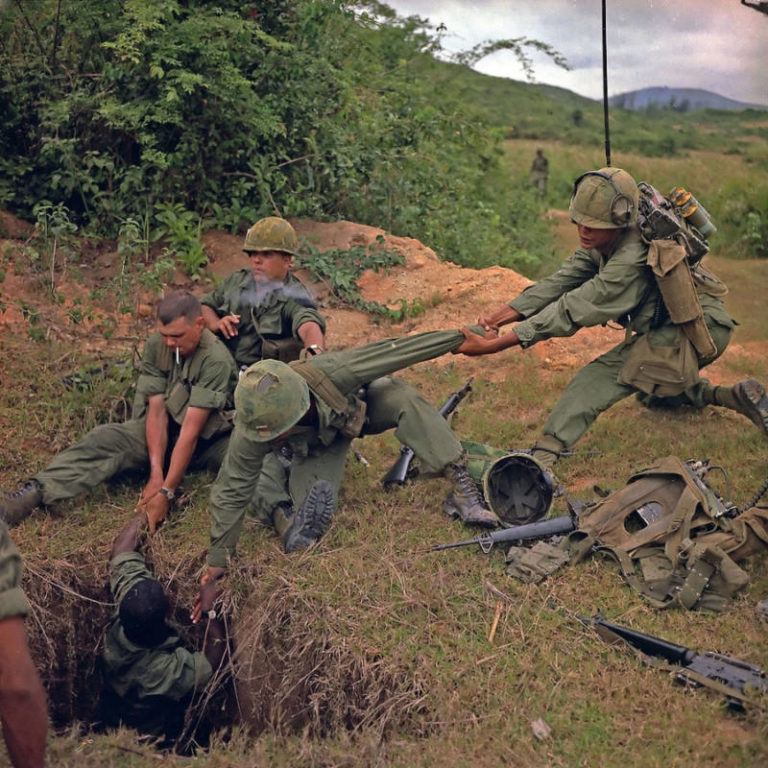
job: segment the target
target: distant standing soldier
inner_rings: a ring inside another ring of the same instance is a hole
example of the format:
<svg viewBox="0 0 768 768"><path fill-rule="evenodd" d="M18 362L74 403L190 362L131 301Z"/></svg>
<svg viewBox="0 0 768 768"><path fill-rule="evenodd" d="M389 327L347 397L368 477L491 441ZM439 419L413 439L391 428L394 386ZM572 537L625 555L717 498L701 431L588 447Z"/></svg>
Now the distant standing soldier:
<svg viewBox="0 0 768 768"><path fill-rule="evenodd" d="M537 190L538 194L542 197L546 195L549 170L549 160L545 157L543 149L537 148L535 157L532 162L529 177L531 185Z"/></svg>
<svg viewBox="0 0 768 768"><path fill-rule="evenodd" d="M179 292L166 297L157 306L157 331L147 339L142 358L131 420L97 426L76 443L53 458L49 465L17 490L0 498L0 518L12 525L21 521L36 507L72 498L127 470L149 470L149 477L142 493L140 503L148 514L151 529L164 518L187 469L196 467L217 470L223 458L231 426L227 413L232 410L232 396L237 380L235 365L225 346L205 327L199 301L189 293Z"/></svg>
<svg viewBox="0 0 768 768"><path fill-rule="evenodd" d="M48 720L45 692L31 658L24 624L24 620L29 611L29 604L20 587L21 559L17 549L9 536L7 526L0 520L0 718L4 737L12 765L16 768L43 768Z"/></svg>
<svg viewBox="0 0 768 768"><path fill-rule="evenodd" d="M577 372L551 413L532 454L549 467L585 433L600 413L633 393L640 393L641 400L662 405L722 406L743 414L768 435L768 397L762 384L751 378L729 387L712 385L698 373L725 352L735 324L722 303L725 286L698 263L691 275L701 311L698 319L712 349L703 355L679 326L672 322L648 262L649 247L636 224L639 190L631 174L611 166L583 174L575 182L568 213L578 229L580 246L555 274L536 283L481 321L487 330L484 338L465 327L466 343L457 351L470 356L487 355L515 346L526 348L548 338L573 336L579 329L614 321L626 328L625 340ZM501 336L495 334L500 326L515 322L514 330Z"/></svg>

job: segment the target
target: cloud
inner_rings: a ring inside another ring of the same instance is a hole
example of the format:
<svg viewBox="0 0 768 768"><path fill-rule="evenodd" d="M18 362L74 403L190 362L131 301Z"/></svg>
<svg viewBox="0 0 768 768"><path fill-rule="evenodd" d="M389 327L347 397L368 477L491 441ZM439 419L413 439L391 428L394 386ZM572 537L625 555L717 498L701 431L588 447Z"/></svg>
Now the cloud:
<svg viewBox="0 0 768 768"><path fill-rule="evenodd" d="M609 88L612 93L655 85L705 88L732 98L768 105L768 88L764 72L765 52L768 48L768 18L740 5L738 0L720 0L716 3L699 0L645 0L608 0L608 38ZM395 0L388 3L402 15L419 15L448 26L444 44L448 51L467 49L484 40L505 37L533 37L553 46L566 56L573 71L566 72L554 66L545 55L533 55L537 81L565 87L592 98L599 98L602 91L601 13L599 3L586 3L576 0L542 0L527 2L503 0ZM524 73L512 54L498 53L480 62L477 69L488 74L524 79Z"/></svg>

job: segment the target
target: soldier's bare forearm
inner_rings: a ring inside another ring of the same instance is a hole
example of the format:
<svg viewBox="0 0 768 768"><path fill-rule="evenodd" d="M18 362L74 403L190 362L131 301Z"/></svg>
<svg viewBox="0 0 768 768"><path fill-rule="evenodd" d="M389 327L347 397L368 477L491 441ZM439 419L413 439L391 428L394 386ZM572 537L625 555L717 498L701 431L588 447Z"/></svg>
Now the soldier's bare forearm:
<svg viewBox="0 0 768 768"><path fill-rule="evenodd" d="M481 324L488 327L500 327L520 320L524 318L519 311L505 304L489 315L481 319Z"/></svg>
<svg viewBox="0 0 768 768"><path fill-rule="evenodd" d="M325 347L325 342L323 332L321 328L317 323L309 321L301 325L298 329L298 334L305 348L316 345L322 349Z"/></svg>

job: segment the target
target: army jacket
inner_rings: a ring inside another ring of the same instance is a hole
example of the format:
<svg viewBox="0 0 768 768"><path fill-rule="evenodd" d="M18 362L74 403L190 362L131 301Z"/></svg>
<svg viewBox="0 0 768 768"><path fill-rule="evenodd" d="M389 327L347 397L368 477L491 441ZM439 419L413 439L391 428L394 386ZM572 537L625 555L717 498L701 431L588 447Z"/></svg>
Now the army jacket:
<svg viewBox="0 0 768 768"><path fill-rule="evenodd" d="M356 348L327 353L311 358L311 364L321 370L344 396L352 397L360 388L378 378L423 361L435 358L458 348L465 339L461 331L435 331L407 337L388 339ZM228 559L233 553L239 537L245 510L253 494L264 457L275 447L275 442L259 442L250 438L238 427L236 418L235 427L223 464L212 490L210 501L211 523L211 543L208 555L208 564L215 567L227 567ZM336 412L315 396L318 424L314 427L302 428L299 434L287 439L296 454L306 456L309 451L321 450L336 440L347 416Z"/></svg>
<svg viewBox="0 0 768 768"><path fill-rule="evenodd" d="M110 563L110 588L116 604L112 620L104 637L102 656L106 683L121 700L125 718L131 722L141 722L141 715L156 710L158 697L163 697L172 702L178 702L206 685L214 673L204 653L187 651L178 635L170 634L159 646L148 648L134 644L125 635L118 613L121 600L137 582L154 576L146 566L143 554L134 551L117 555Z"/></svg>
<svg viewBox="0 0 768 768"><path fill-rule="evenodd" d="M145 346L136 388L133 413L135 419L146 415L149 396L164 394L166 408L172 419L181 426L188 406L203 408L217 412L218 416L233 408L233 394L237 381L237 369L225 345L208 329L204 329L197 350L189 357L177 362L171 349L166 346L161 335L157 333L149 337ZM207 437L230 428L225 418L210 418L201 436Z"/></svg>
<svg viewBox="0 0 768 768"><path fill-rule="evenodd" d="M647 265L648 244L644 243L637 228L629 227L610 255L605 256L595 249L579 249L552 275L529 287L508 304L523 315L525 319L513 326L522 346L527 347L547 338L571 336L580 329L613 321L638 334L645 334L650 330L659 298L659 291L651 269ZM696 281L703 312L725 327L733 327L733 322L713 288L703 281Z"/></svg>
<svg viewBox="0 0 768 768"><path fill-rule="evenodd" d="M271 340L294 338L299 341L298 330L306 322L315 322L325 332L325 323L305 286L290 273L284 283L259 284L255 281L250 269L242 269L230 275L210 293L202 297L201 303L213 309L219 317L236 313L240 318L237 336L224 341L239 366L246 366L263 359L262 347L264 339Z"/></svg>
<svg viewBox="0 0 768 768"><path fill-rule="evenodd" d="M22 617L27 615L29 611L29 606L26 598L20 586L21 570L21 558L18 550L11 539L6 523L0 520L0 620L18 616Z"/></svg>

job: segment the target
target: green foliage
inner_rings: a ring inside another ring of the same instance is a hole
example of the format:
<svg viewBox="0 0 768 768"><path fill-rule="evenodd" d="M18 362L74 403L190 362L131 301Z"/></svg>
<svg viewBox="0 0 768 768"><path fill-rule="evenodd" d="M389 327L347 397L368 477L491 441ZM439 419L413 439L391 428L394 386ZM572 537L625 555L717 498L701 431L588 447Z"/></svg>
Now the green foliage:
<svg viewBox="0 0 768 768"><path fill-rule="evenodd" d="M307 255L295 259L296 267L308 269L314 279L326 283L332 295L340 302L370 313L391 317L395 314L382 304L363 299L358 288L357 279L367 270L381 271L395 265L404 264L404 257L399 252L384 248L382 236L378 236L376 242L366 246L357 246L347 249L332 249L323 252L308 246Z"/></svg>
<svg viewBox="0 0 768 768"><path fill-rule="evenodd" d="M174 240L168 250L190 274L197 275L206 262L195 236L201 221L235 231L276 210L285 216L347 217L425 240L442 255L460 263L493 263L515 238L506 187L490 179L499 169L499 137L487 129L477 109L463 102L449 75L469 68L436 61L440 35L419 17L401 19L381 3L350 4L339 0L270 0L259 5L207 0L41 0L37 3L9 5L0 22L0 203L28 216L41 198L67 207L75 224L114 237L129 218L140 222L149 210L152 225ZM545 44L523 38L484 45L516 49L521 58L531 46L556 56ZM547 238L528 249L530 260L541 258Z"/></svg>

